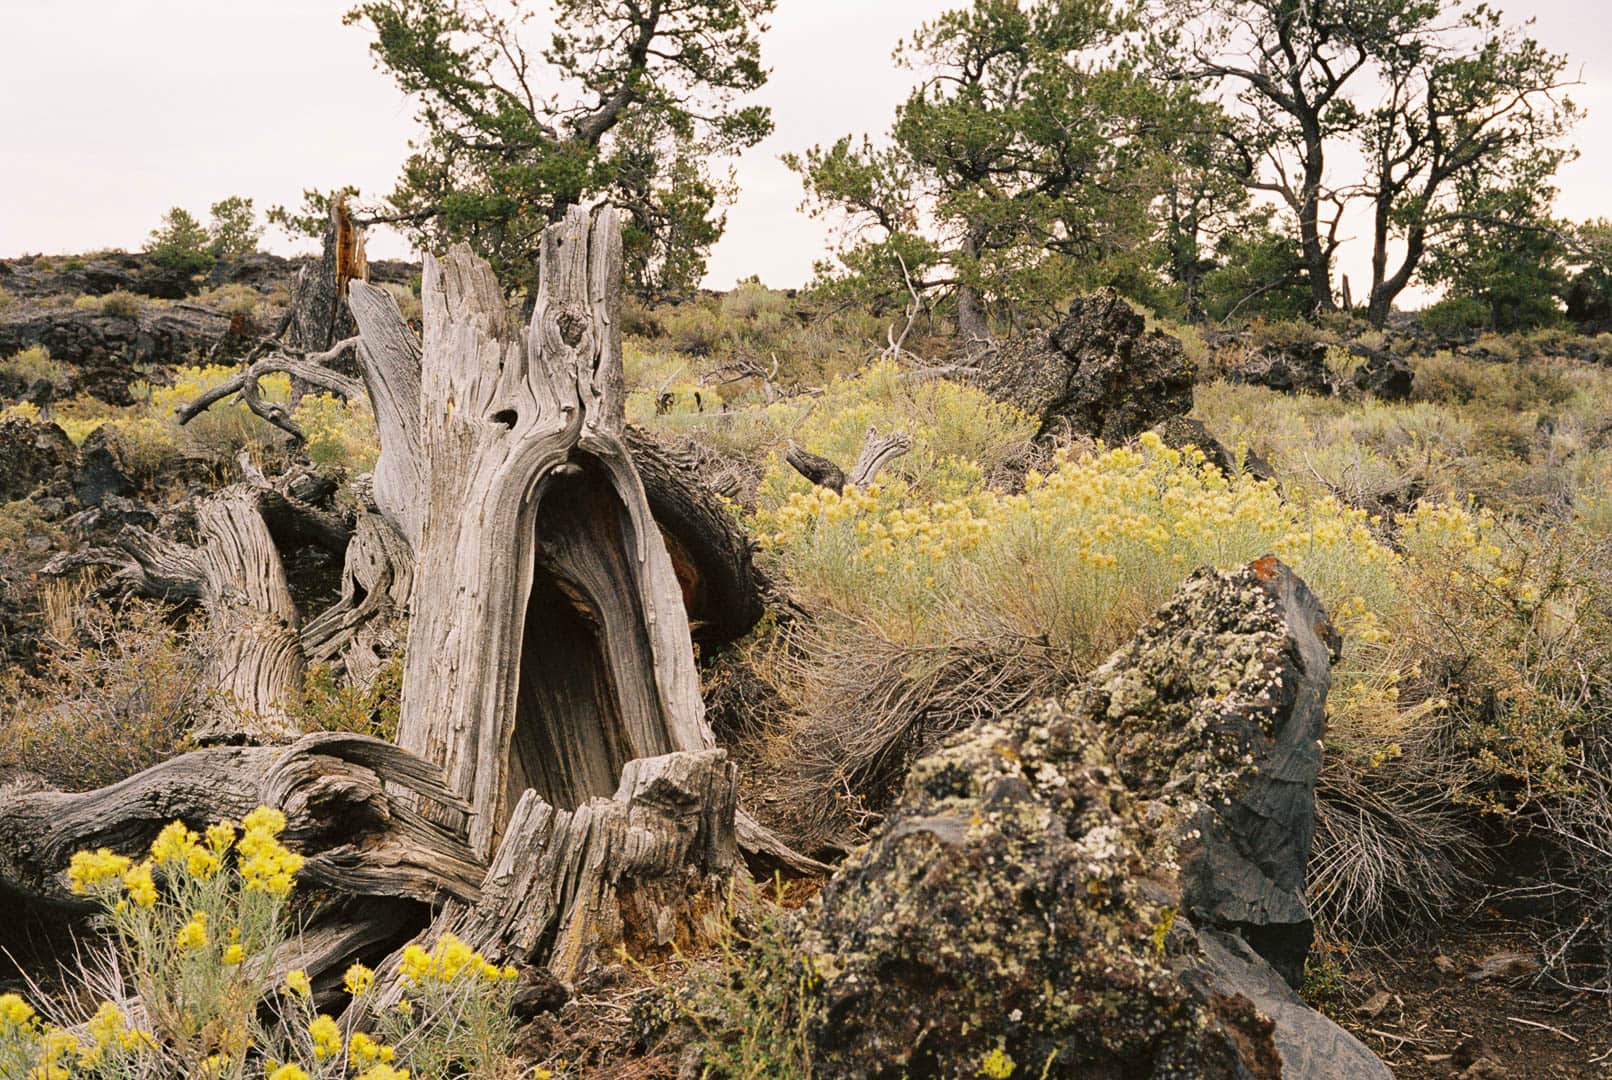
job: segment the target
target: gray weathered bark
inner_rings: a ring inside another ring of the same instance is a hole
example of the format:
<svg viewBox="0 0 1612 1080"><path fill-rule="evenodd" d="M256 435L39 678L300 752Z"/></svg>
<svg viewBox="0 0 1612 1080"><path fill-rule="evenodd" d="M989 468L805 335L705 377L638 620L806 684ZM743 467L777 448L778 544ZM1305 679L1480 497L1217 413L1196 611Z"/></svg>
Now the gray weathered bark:
<svg viewBox="0 0 1612 1080"><path fill-rule="evenodd" d="M400 744L444 765L450 783L472 806L471 837L477 852L489 857L522 795L530 788L559 810L614 792L627 761L715 745L704 719L679 583L625 445L619 326L622 262L617 215L576 208L543 235L541 283L529 327L514 327L491 268L462 248L426 262L424 276L425 342L416 351L388 297L360 281L350 287L363 338L360 353L382 434L383 452L376 474L375 501L415 551L409 649L405 662Z"/></svg>

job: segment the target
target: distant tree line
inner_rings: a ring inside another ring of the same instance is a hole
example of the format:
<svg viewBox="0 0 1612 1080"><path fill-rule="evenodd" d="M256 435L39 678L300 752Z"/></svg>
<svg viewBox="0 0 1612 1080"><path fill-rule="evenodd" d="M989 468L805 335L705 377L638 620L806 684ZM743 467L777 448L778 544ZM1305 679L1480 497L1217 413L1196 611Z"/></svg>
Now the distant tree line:
<svg viewBox="0 0 1612 1080"><path fill-rule="evenodd" d="M976 0L918 27L894 52L915 83L887 129L784 155L807 190L806 208L839 224L834 257L818 266L817 289L875 305L920 302L977 338L1010 316L1035 318L1079 290L1109 286L1177 318L1304 317L1349 305L1380 326L1410 286L1443 289L1447 321L1506 330L1605 306L1609 226L1568 224L1552 217L1555 173L1574 154L1567 140L1578 117L1567 63L1487 4L1458 0ZM347 22L368 28L375 62L417 101L423 132L386 203L369 217L401 226L426 247L467 240L517 293L534 287L539 233L577 202L610 201L627 211L629 276L643 297L683 296L698 285L736 189L719 163L771 133L770 110L744 100L767 81L759 45L776 0L556 0L542 8L514 0L369 0L348 11ZM1349 295L1336 268L1346 211L1370 248L1369 276ZM289 227L322 228L324 195L312 191L301 214L275 208L269 217Z"/></svg>

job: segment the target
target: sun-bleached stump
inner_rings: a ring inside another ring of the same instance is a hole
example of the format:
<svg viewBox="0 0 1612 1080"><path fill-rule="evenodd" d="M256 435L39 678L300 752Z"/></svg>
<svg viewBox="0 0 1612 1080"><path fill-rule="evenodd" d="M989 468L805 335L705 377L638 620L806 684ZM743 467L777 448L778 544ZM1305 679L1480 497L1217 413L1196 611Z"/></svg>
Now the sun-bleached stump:
<svg viewBox="0 0 1612 1080"><path fill-rule="evenodd" d="M352 306L361 330L360 354L384 445L375 480L376 504L414 549L414 573L399 744L443 765L450 784L471 806L470 836L477 851L488 857L528 788L559 810L614 793L627 761L715 745L704 718L679 584L625 445L619 320L622 280L620 228L615 211L575 208L542 236L540 289L529 326L516 326L489 266L462 247L424 264L424 348L416 348L388 296L360 281L351 286Z"/></svg>
<svg viewBox="0 0 1612 1080"><path fill-rule="evenodd" d="M519 801L475 901L450 900L416 941L428 949L447 932L453 934L494 963L541 966L565 984L622 946L637 957L674 946L687 947L702 937L701 917L716 903L716 890L735 865L737 771L723 750L675 753L628 762L613 798L593 798L571 811L556 808L529 789ZM364 1009L383 1010L396 1002L404 990L393 980L402 949L380 966L382 990Z"/></svg>

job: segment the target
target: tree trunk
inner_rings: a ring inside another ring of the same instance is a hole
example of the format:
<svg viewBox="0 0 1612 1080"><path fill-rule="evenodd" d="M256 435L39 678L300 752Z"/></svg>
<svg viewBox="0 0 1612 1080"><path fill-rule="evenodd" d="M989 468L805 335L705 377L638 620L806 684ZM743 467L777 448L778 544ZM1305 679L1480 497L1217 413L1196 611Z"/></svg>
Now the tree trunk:
<svg viewBox="0 0 1612 1080"><path fill-rule="evenodd" d="M625 445L619 328L622 264L617 215L574 208L542 236L540 285L529 328L512 327L503 295L487 265L461 246L440 261L427 256L424 273L424 351L413 349L388 296L360 281L350 287L363 338L360 354L382 432L383 452L376 473L376 503L414 548L415 562L399 744L443 765L451 785L471 806L470 836L476 852L490 857L517 803L529 788L559 810L614 793L627 761L715 745L703 715L681 589Z"/></svg>

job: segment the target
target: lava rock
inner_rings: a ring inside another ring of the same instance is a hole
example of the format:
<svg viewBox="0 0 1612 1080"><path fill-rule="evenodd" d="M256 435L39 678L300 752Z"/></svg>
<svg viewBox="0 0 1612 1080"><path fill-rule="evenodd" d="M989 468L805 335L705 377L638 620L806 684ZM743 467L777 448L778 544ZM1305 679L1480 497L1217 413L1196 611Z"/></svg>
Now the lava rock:
<svg viewBox="0 0 1612 1080"><path fill-rule="evenodd" d="M1324 343L1300 343L1268 345L1261 348L1227 374L1231 382L1263 386L1276 391L1290 394L1305 393L1330 397L1334 389L1331 371L1326 361L1327 347Z"/></svg>
<svg viewBox="0 0 1612 1080"><path fill-rule="evenodd" d="M1039 437L1066 430L1119 444L1170 418L1184 415L1192 409L1193 369L1178 341L1158 331L1145 332L1145 320L1113 292L1077 297L1062 323L1050 333L1037 332L1003 343L979 358L979 383L989 393L1020 408L1040 421Z"/></svg>
<svg viewBox="0 0 1612 1080"><path fill-rule="evenodd" d="M134 492L135 486L124 463L124 453L116 438L105 425L95 429L85 440L81 449L79 468L74 487L80 503L86 507L99 507L111 497L127 497Z"/></svg>
<svg viewBox="0 0 1612 1080"><path fill-rule="evenodd" d="M1331 667L1342 641L1312 592L1280 561L1267 557L1237 572L1197 571L1131 641L1094 673L1083 708L1105 722L1116 764L1132 792L1170 812L1181 839L1185 909L1199 926L1236 930L1295 987L1300 983L1314 930L1303 887L1315 825L1315 792Z"/></svg>
<svg viewBox="0 0 1612 1080"><path fill-rule="evenodd" d="M54 359L74 366L77 370L74 386L109 404L124 406L134 403L129 387L150 369L187 363L192 355L207 355L213 344L230 331L230 316L191 306L151 306L134 317L112 315L96 310L26 309L15 315L0 316L0 357L10 356L32 346L43 345Z"/></svg>
<svg viewBox="0 0 1612 1080"><path fill-rule="evenodd" d="M1402 401L1409 398L1414 380L1414 371L1404 359L1391 353L1380 351L1366 352L1366 359L1354 372L1352 382L1357 390L1385 401Z"/></svg>
<svg viewBox="0 0 1612 1080"><path fill-rule="evenodd" d="M1248 1001L1271 1023L1282 1077L1310 1080L1392 1080L1393 1074L1368 1048L1329 1019L1309 1007L1239 936L1205 929L1196 935L1200 955L1181 964L1184 981L1206 997Z"/></svg>
<svg viewBox="0 0 1612 1080"><path fill-rule="evenodd" d="M902 794L874 841L848 858L799 936L823 1008L808 1030L822 1077L970 1077L1009 1058L1016 1076L1382 1079L1391 1075L1364 1046L1300 1001L1264 953L1301 964L1310 933L1302 879L1313 833L1319 728L1337 636L1310 591L1279 562L1268 558L1238 572L1198 571L1068 707L1048 703L962 733L913 765Z"/></svg>
<svg viewBox="0 0 1612 1080"><path fill-rule="evenodd" d="M25 498L44 485L69 478L77 461L77 450L63 430L53 423L39 422L13 416L0 418L0 503Z"/></svg>
<svg viewBox="0 0 1612 1080"><path fill-rule="evenodd" d="M1172 417L1152 429L1166 446L1179 451L1195 448L1225 475L1232 476L1238 472L1238 457L1216 438L1201 421L1183 417ZM1275 471L1266 459L1250 448L1244 448L1241 470L1257 480L1276 480Z"/></svg>
<svg viewBox="0 0 1612 1080"><path fill-rule="evenodd" d="M820 911L803 944L819 983L823 1011L809 1028L818 1074L826 1078L976 1077L994 1052L1012 1060L1015 1075L1059 1077L1123 1076L1279 1077L1269 1024L1250 1011L1230 1033L1176 976L1155 940L1171 930L1166 881L1146 881L1168 861L1150 848L1130 797L1100 750L1100 736L1090 719L1050 704L974 728L913 765L898 805L873 843L851 856L823 892Z"/></svg>

